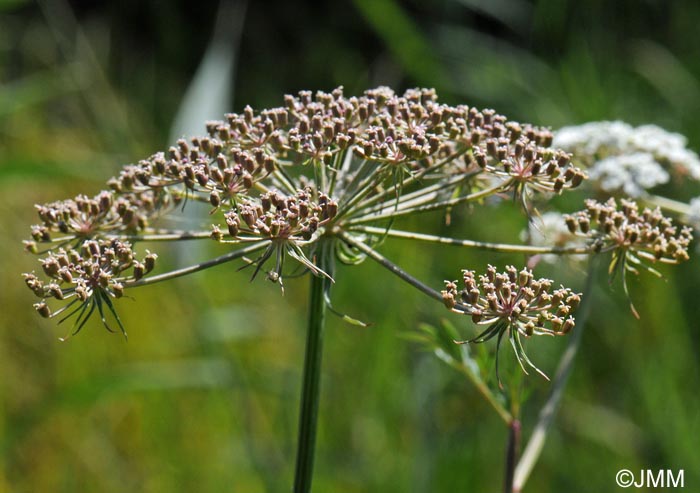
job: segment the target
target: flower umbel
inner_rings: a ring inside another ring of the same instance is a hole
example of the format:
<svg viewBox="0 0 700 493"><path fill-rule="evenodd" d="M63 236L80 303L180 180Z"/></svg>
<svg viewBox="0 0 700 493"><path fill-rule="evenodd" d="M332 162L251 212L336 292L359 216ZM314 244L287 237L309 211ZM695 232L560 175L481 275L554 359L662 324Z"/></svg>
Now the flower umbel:
<svg viewBox="0 0 700 493"><path fill-rule="evenodd" d="M644 208L641 212L636 202L622 199L619 204L612 198L603 203L590 199L585 202L586 209L571 215L566 215L565 220L570 231L578 236L597 242L600 250L614 251L617 257L610 269L613 273L620 262L628 270L638 274L637 266L658 274L655 270L643 264L640 259L656 262L675 264L688 260L688 247L692 238L692 230L688 227L678 227L673 224L672 220L664 216L658 208L654 209Z"/></svg>
<svg viewBox="0 0 700 493"><path fill-rule="evenodd" d="M26 285L42 300L34 305L37 311L47 319L69 312L58 322L61 323L77 314L71 335L79 332L96 308L107 330L113 331L106 319L106 311L111 313L120 329L126 336L124 328L113 307L112 299L122 298L124 290L124 283L138 280L155 268L156 254L148 252L141 261L137 260L130 244L117 240L86 240L79 248L66 250L61 248L40 260L44 272L49 281L42 281L33 273L24 274ZM67 303L61 308L52 313L47 303L49 297Z"/></svg>
<svg viewBox="0 0 700 493"><path fill-rule="evenodd" d="M623 288L629 299L626 275L628 271L638 275L640 268L661 277L661 273L643 261L676 264L689 259L688 248L693 235L690 227L676 227L671 220L663 215L659 208L653 209L646 208L640 211L636 202L622 199L619 204L612 198L603 203L590 199L586 201L586 209L571 215L565 215L565 221L570 231L580 237L588 238L598 251L612 251L612 259L608 270L612 280L617 273L621 273ZM638 317L636 310L630 301L632 312Z"/></svg>
<svg viewBox="0 0 700 493"><path fill-rule="evenodd" d="M384 86L355 97L346 97L340 87L329 93L304 91L284 98L284 106L256 111L246 106L241 113L228 113L223 120L206 122L206 135L180 140L166 150L127 166L107 182L108 189L91 198L82 196L37 207L40 223L33 227L25 248L31 252L51 252L48 261L56 254L63 259L60 247L79 252L85 241L94 241L101 250L113 242L166 241L211 239L237 250L193 266L141 279L122 279L124 270L113 271L111 262L84 258L111 278L107 285L95 284L87 271L72 272L76 288L90 289L91 304L85 312L79 311L78 329L92 312L99 309L124 289L168 279L240 258L255 267L253 277L265 267L267 278L282 285L283 276L307 272L330 278L334 260L327 252L320 267L318 251L335 252L339 261L355 264L365 257L339 239L343 234L360 242L373 243L375 236L367 237L373 226L385 232L397 217L435 211L450 212L454 207L508 192L524 202L535 192L557 193L579 185L585 174L569 163L569 154L551 147L552 133L547 129L510 121L492 110L440 104L433 89L410 89L400 96ZM202 222L185 231L164 228L161 220L181 207L198 207L203 207ZM52 277L46 283L30 274L31 285L49 286L58 281ZM297 269L290 270L285 259L294 259ZM248 261L246 255L257 252L257 256ZM320 243L327 243L331 248L319 249Z"/></svg>
<svg viewBox="0 0 700 493"><path fill-rule="evenodd" d="M567 334L576 324L571 314L580 303L580 294L573 293L570 289L562 287L552 290L552 281L548 279L535 279L531 271L526 269L519 271L513 266L507 266L505 272L499 274L494 266L489 265L486 274L476 277L474 271L463 270L463 287L460 291L455 281L447 281L442 294L445 305L453 312L469 315L475 324L489 326L475 338L464 341L454 341L460 344L467 343L481 343L497 337L496 356L496 374L500 386L501 382L498 370L498 354L503 337L507 335L522 370L527 374L526 366L530 367L547 379L546 375L532 363L525 352L521 337L529 338L535 335L546 335L553 336Z"/></svg>

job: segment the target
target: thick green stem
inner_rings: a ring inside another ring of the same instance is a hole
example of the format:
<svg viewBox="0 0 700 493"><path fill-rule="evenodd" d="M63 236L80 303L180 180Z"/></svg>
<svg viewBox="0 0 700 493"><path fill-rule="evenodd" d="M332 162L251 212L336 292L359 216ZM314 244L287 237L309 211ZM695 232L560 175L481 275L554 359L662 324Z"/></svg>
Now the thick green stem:
<svg viewBox="0 0 700 493"><path fill-rule="evenodd" d="M328 279L322 276L311 276L308 325L301 400L296 468L294 486L294 493L307 493L311 491L316 437L321 370L323 333L325 316L325 308L324 293ZM324 255L320 255L320 269L327 269L323 264Z"/></svg>

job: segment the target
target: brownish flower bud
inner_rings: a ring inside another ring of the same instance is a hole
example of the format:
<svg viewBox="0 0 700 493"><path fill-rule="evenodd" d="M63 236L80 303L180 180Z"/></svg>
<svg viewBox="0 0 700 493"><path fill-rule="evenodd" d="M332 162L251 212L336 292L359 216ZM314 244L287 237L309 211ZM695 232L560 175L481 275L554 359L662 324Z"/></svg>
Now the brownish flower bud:
<svg viewBox="0 0 700 493"><path fill-rule="evenodd" d="M44 318L50 318L51 316L51 312L47 304L43 301L40 302L33 305L37 312Z"/></svg>

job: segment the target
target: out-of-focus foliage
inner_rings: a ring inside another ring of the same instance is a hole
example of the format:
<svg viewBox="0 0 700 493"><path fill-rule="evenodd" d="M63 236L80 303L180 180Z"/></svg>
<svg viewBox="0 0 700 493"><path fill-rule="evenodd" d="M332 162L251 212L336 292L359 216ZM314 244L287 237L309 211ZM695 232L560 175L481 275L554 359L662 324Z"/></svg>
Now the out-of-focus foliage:
<svg viewBox="0 0 700 493"><path fill-rule="evenodd" d="M247 8L219 9L218 2L38 2L0 1L0 257L0 491L286 491L292 479L307 283L288 281L284 298L274 285L248 283L248 274L229 266L137 292L137 302L121 311L130 335L128 343L92 322L67 344L57 342L62 330L36 316L19 273L33 268L33 259L21 254L21 242L35 218L33 204L96 191L119 167L165 147L176 113L210 42L215 23L234 26L233 15L245 14L230 94L234 109L280 104L282 93L344 85L349 95L383 83L401 89L418 85L434 86L447 102L489 106L509 117L555 127L592 120L623 119L635 125L651 122L688 136L691 148L700 149L700 39L696 35L700 4L693 1L436 0L432 1L250 2ZM344 311L374 324L362 329L331 318L327 335L315 487L316 491L492 491L499 488L506 430L465 378L403 337L422 321L437 325L445 310L370 264L341 271L333 302ZM562 411L528 487L530 491L608 491L619 468L685 469L687 486L700 482L700 458L695 438L700 427L698 289L700 270L694 256L681 273L666 269L667 282L647 276L630 286L642 321L632 318L620 289L612 294L602 279ZM421 248L387 240L385 255L437 288L460 268L523 262L518 256L478 253L445 246ZM461 230L483 240L511 241L526 224L513 204L505 203L470 220L465 211L453 210L450 235ZM555 339L528 349L544 371L552 371L563 345ZM581 286L584 274L574 268L539 265L538 274ZM525 434L549 385L535 378L532 407L524 410ZM463 337L475 336L474 329L457 316L449 318ZM414 220L442 221L439 215Z"/></svg>

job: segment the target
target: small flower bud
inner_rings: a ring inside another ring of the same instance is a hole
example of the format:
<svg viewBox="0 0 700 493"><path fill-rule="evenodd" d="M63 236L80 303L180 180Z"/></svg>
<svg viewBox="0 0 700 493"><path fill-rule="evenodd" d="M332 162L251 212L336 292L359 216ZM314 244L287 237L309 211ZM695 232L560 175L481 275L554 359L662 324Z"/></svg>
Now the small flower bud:
<svg viewBox="0 0 700 493"><path fill-rule="evenodd" d="M115 298L120 298L123 296L124 288L123 284L119 283L113 283L111 287L112 293L114 294Z"/></svg>
<svg viewBox="0 0 700 493"><path fill-rule="evenodd" d="M145 273L145 269L143 264L137 261L135 261L133 265L133 276L135 280L139 280L143 277Z"/></svg>
<svg viewBox="0 0 700 493"><path fill-rule="evenodd" d="M50 318L51 316L51 312L47 304L43 301L40 302L33 305L37 312L44 318Z"/></svg>
<svg viewBox="0 0 700 493"><path fill-rule="evenodd" d="M145 256L144 261L145 273L151 272L155 267L156 260L158 256L154 253L148 252L149 253Z"/></svg>
<svg viewBox="0 0 700 493"><path fill-rule="evenodd" d="M220 229L218 225L212 225L212 230L210 234L210 238L216 241L221 241L223 238L223 234Z"/></svg>
<svg viewBox="0 0 700 493"><path fill-rule="evenodd" d="M210 193L209 200L212 206L215 207L219 207L221 203L220 193L216 190L215 190Z"/></svg>
<svg viewBox="0 0 700 493"><path fill-rule="evenodd" d="M73 277L70 271L67 267L64 267L60 269L59 274L62 280L67 283L71 283L73 279Z"/></svg>
<svg viewBox="0 0 700 493"><path fill-rule="evenodd" d="M449 291L443 289L442 294L443 302L447 308L451 310L452 309L456 306L456 302L453 293Z"/></svg>

